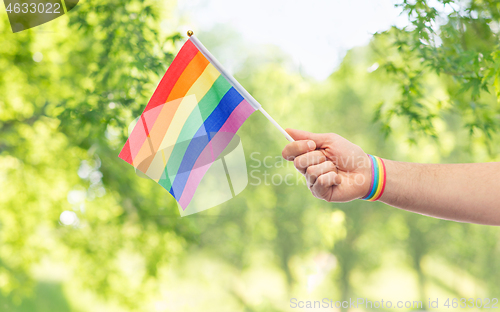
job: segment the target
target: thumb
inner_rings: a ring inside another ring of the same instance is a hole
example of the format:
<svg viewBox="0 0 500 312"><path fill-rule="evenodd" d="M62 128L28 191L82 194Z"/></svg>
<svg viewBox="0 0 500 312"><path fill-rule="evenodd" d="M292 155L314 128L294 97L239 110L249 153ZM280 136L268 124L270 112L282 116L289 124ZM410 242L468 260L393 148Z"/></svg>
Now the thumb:
<svg viewBox="0 0 500 312"><path fill-rule="evenodd" d="M325 144L327 142L328 136L327 134L323 134L313 133L301 130L300 130L288 128L286 130L294 140L311 140L315 142L316 143L316 147L319 148Z"/></svg>

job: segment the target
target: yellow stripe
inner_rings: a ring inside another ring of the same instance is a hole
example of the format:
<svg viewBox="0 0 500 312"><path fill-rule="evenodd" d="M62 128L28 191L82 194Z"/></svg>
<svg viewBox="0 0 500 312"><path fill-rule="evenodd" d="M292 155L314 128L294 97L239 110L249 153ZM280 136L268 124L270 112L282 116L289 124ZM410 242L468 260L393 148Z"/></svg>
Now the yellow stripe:
<svg viewBox="0 0 500 312"><path fill-rule="evenodd" d="M163 151L158 151L155 155L147 170L145 174L153 180L157 182L160 180L162 174L165 167L165 164L163 158Z"/></svg>
<svg viewBox="0 0 500 312"><path fill-rule="evenodd" d="M164 169L166 165L165 157L164 155L164 151L160 149L155 155L148 168L148 169L145 174L153 180L158 183L161 178Z"/></svg>
<svg viewBox="0 0 500 312"><path fill-rule="evenodd" d="M375 156L374 158L376 159L378 166L379 171L378 174L378 185L377 189L375 193L371 199L372 201L377 198L380 194L382 190L384 176L383 173L383 166L379 157Z"/></svg>
<svg viewBox="0 0 500 312"><path fill-rule="evenodd" d="M162 155L162 159L163 159L164 166L166 166L167 162L166 163L165 155L163 151L161 151Z"/></svg>
<svg viewBox="0 0 500 312"><path fill-rule="evenodd" d="M209 64L197 80L188 91L180 104L160 145L157 151L162 151L162 157L157 160L157 156L149 167L146 174L155 180L160 178L168 161L174 146L177 141L183 126L186 121L201 100L210 89L216 80L219 78L220 74L216 68L211 64ZM201 113L199 117L201 118ZM159 161L161 159L161 164Z"/></svg>

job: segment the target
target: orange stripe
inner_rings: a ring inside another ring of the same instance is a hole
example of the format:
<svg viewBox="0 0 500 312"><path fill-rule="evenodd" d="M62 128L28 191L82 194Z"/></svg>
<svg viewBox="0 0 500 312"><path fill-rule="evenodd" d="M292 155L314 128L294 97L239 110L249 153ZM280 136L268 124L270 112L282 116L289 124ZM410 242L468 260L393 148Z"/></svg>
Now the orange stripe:
<svg viewBox="0 0 500 312"><path fill-rule="evenodd" d="M186 68L179 78L171 92L167 100L167 102L180 98L184 97L188 91L200 76L208 65L209 61L203 56L201 52L198 52L196 55Z"/></svg>
<svg viewBox="0 0 500 312"><path fill-rule="evenodd" d="M145 173L148 167L149 167L150 161L144 161L149 157L155 154L162 140L164 135L174 116L179 106L182 101L182 97L178 99L164 104L158 116L157 121L150 132L150 137L146 140L136 156L133 161L135 167L141 171ZM148 140L150 140L153 145L154 152L151 151ZM158 131L157 127L158 128L164 131ZM143 113L147 114L148 112Z"/></svg>

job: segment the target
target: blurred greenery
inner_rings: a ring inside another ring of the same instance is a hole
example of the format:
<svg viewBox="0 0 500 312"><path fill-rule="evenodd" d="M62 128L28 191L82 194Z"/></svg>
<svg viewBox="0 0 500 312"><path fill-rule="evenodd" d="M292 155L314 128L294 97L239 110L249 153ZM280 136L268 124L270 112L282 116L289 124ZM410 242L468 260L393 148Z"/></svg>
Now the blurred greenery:
<svg viewBox="0 0 500 312"><path fill-rule="evenodd" d="M279 159L285 140L264 117L255 112L239 131L246 153L250 184L243 193L220 206L180 219L175 202L167 192L152 181L138 178L133 169L116 156L127 137L127 126L142 112L156 85L183 42L179 20L172 14L176 3L136 0L126 2L88 0L79 4L72 13L40 27L12 35L6 14L0 24L0 310L5 311L288 311L292 297L302 300L365 298L372 300L422 300L427 307L428 298L467 297L489 298L499 295L500 233L497 228L439 220L402 211L381 204L356 201L344 204L330 204L313 198L292 165ZM495 0L468 1L439 0L435 8L423 0L400 3L413 24L405 29L393 29L375 35L370 45L350 50L337 70L324 82L303 76L286 54L272 46L248 47L223 25L199 36L215 55L223 55L224 46L242 50L247 57L237 66L235 76L282 125L318 132L336 132L363 147L366 152L403 161L434 162L464 162L499 161L498 146L500 59L498 48L500 5ZM447 15L438 10L445 4L455 9ZM292 174L293 185L286 185L282 178ZM267 158L269 166L256 166ZM63 223L63 216L70 216L72 221Z"/></svg>
<svg viewBox="0 0 500 312"><path fill-rule="evenodd" d="M480 137L492 155L496 152L491 150L498 139L498 130L500 126L500 58L498 34L500 26L500 3L495 0L473 0L469 1L443 0L430 1L426 0L404 0L397 4L409 18L410 25L401 29L394 27L389 31L374 36L383 37L390 41L391 48L398 52L392 53L379 46L376 50L381 57L380 64L398 83L399 93L399 101L379 103L376 119L381 121L383 130L387 133L392 129L391 122L392 118L401 118L407 121L409 133L421 132L428 136L436 137L439 133L435 123L451 113L460 117L460 123L468 130L470 137ZM447 98L437 97L427 92L426 84L428 72L437 74L444 83Z"/></svg>

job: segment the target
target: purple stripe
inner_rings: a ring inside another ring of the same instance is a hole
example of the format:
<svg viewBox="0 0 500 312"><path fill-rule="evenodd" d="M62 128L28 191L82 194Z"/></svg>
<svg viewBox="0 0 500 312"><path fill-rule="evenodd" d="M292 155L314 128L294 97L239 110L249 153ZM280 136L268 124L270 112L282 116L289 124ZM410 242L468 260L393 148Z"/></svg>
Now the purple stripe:
<svg viewBox="0 0 500 312"><path fill-rule="evenodd" d="M372 177L370 187L368 193L361 199L366 200L368 198L372 191L373 186L375 177L374 166L373 160L371 156L372 155L368 155L368 156L370 160L372 165L371 167Z"/></svg>

